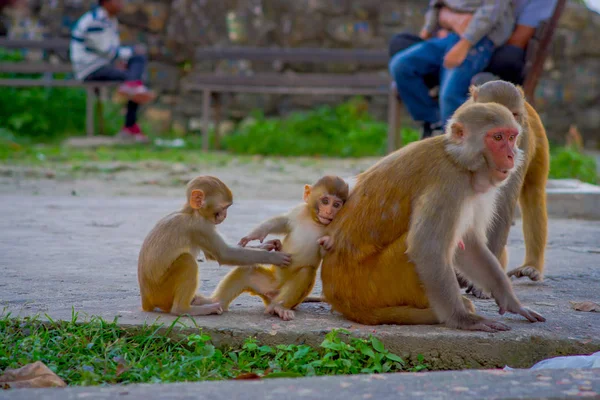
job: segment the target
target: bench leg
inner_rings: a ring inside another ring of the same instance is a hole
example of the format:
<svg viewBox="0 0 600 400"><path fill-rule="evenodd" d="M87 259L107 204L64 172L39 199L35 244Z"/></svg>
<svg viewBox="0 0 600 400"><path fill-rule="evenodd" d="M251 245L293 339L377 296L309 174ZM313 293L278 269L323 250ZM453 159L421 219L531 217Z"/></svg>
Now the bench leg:
<svg viewBox="0 0 600 400"><path fill-rule="evenodd" d="M209 134L210 114L210 110L211 94L210 90L203 90L203 111L202 115L203 121L203 143L202 145L205 152L209 150Z"/></svg>
<svg viewBox="0 0 600 400"><path fill-rule="evenodd" d="M86 134L89 138L94 135L94 112L95 92L95 88L91 87L87 87L86 90L87 94L86 99Z"/></svg>
<svg viewBox="0 0 600 400"><path fill-rule="evenodd" d="M103 109L104 104L103 99L105 98L104 93L104 88L96 88L95 92L96 98L96 119L98 122L98 131L99 135L105 135L105 129Z"/></svg>
<svg viewBox="0 0 600 400"><path fill-rule="evenodd" d="M214 124L215 140L214 145L216 150L221 150L220 139L220 125L222 113L222 108L221 95L217 93L215 99L215 109Z"/></svg>
<svg viewBox="0 0 600 400"><path fill-rule="evenodd" d="M388 97L388 129L387 148L387 152L390 153L402 147L402 140L400 128L401 120L401 104L397 98L397 94L395 82L391 82Z"/></svg>

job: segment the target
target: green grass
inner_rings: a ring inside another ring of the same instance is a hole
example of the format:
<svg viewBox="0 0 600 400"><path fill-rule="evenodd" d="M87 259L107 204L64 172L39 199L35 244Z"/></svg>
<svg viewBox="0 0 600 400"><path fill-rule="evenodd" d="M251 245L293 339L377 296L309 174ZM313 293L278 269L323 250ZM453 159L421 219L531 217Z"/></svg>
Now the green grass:
<svg viewBox="0 0 600 400"><path fill-rule="evenodd" d="M551 149L550 170L550 178L557 179L574 178L592 184L597 184L599 180L595 158L582 153L575 148L567 147L556 147Z"/></svg>
<svg viewBox="0 0 600 400"><path fill-rule="evenodd" d="M305 345L281 345L273 346L261 345L256 339L248 338L240 348L217 348L211 344L211 337L200 331L186 336L171 334L177 331L178 320L170 326L156 325L147 325L131 331L118 326L117 321L108 322L98 317L92 317L89 322L78 322L75 312L71 321L51 321L43 324L39 317L25 318L11 318L10 313L0 317L0 370L15 368L37 361L42 361L69 385L87 385L170 382L231 379L243 374L252 373L267 377L290 377L409 371L421 371L427 368L420 356L417 365L409 365L400 357L388 351L378 338L361 339L349 336L349 331L335 330L328 333L318 349Z"/></svg>

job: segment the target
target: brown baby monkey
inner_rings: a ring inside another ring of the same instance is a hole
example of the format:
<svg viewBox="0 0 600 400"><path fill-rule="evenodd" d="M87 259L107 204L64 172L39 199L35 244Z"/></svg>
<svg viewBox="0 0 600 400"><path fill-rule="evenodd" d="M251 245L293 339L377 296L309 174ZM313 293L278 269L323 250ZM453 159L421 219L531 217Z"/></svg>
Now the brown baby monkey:
<svg viewBox="0 0 600 400"><path fill-rule="evenodd" d="M181 209L162 218L147 235L140 250L138 265L138 280L141 293L142 307L144 311L152 311L156 308L175 315L187 314L193 316L216 314L222 314L221 305L197 294L199 268L196 259L201 249L208 259L215 260L222 265L241 265L240 269L259 263L267 263L285 267L292 261L288 253L264 251L276 247L271 243L265 243L260 250L228 245L215 227L226 219L228 208L234 203L230 189L216 177L208 176L198 176L187 184L187 200Z"/></svg>
<svg viewBox="0 0 600 400"><path fill-rule="evenodd" d="M213 301L219 303L226 311L231 301L244 292L259 296L263 299L268 313L277 315L286 321L294 318L293 308L300 304L311 292L315 283L317 271L322 258L321 246L326 250L331 250L333 242L332 238L325 234L325 228L329 225L348 198L348 185L342 178L335 176L324 176L312 186L305 185L303 198L304 202L283 215L276 216L264 222L240 240L239 245L244 246L252 240L262 241L270 234L285 234L282 245L282 251L292 255L292 262L288 268L281 268L274 266L257 265L252 268L237 268L228 273L219 284L212 296Z"/></svg>

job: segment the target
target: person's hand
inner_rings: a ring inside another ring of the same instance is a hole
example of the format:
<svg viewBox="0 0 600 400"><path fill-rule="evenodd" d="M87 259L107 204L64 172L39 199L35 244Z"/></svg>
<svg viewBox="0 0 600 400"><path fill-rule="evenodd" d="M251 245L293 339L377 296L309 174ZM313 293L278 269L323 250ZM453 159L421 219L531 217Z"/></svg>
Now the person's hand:
<svg viewBox="0 0 600 400"><path fill-rule="evenodd" d="M450 69L455 68L459 66L463 63L466 58L471 47L470 43L466 39L462 39L452 47L445 56L443 64L445 68Z"/></svg>
<svg viewBox="0 0 600 400"><path fill-rule="evenodd" d="M437 37L438 38L442 39L448 36L449 32L447 29L446 29L443 28L438 30L436 35Z"/></svg>
<svg viewBox="0 0 600 400"><path fill-rule="evenodd" d="M146 55L147 53L147 47L143 44L137 44L133 46L133 53L136 55Z"/></svg>
<svg viewBox="0 0 600 400"><path fill-rule="evenodd" d="M426 40L430 38L431 37L431 33L426 30L427 29L422 29L419 34L419 37L424 40Z"/></svg>

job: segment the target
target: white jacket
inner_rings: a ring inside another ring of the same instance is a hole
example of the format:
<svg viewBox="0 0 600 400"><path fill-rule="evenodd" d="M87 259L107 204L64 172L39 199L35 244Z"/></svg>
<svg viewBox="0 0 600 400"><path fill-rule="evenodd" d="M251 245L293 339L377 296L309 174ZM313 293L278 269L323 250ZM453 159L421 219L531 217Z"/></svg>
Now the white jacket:
<svg viewBox="0 0 600 400"><path fill-rule="evenodd" d="M110 64L118 58L126 61L133 55L133 51L131 47L120 46L120 42L117 17L110 17L105 9L101 7L96 7L81 16L72 30L70 46L70 56L76 79L82 80L91 73L106 65Z"/></svg>

